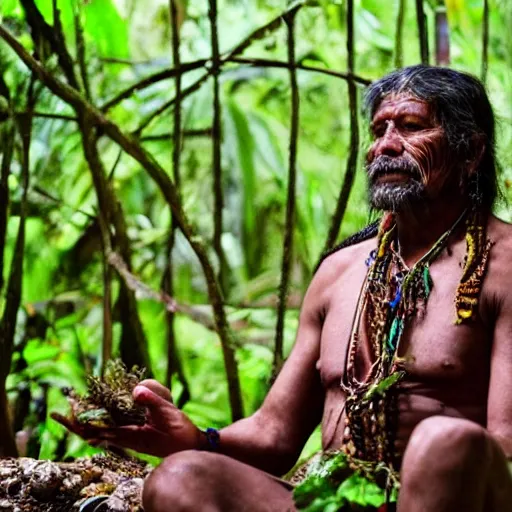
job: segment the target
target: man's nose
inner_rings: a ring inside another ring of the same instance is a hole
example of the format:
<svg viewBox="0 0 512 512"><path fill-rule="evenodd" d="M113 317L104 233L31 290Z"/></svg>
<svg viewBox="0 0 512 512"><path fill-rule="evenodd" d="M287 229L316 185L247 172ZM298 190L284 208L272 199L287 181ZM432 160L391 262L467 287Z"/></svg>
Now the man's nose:
<svg viewBox="0 0 512 512"><path fill-rule="evenodd" d="M393 124L391 122L387 128L385 134L378 140L374 149L374 156L376 157L384 155L393 157L401 155L404 149L401 137L397 132Z"/></svg>

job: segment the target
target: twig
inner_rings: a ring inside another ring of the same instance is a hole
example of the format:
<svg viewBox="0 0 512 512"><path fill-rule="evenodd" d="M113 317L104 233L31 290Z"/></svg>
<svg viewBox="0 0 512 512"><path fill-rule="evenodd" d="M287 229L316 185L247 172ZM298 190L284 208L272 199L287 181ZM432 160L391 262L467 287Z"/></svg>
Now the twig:
<svg viewBox="0 0 512 512"><path fill-rule="evenodd" d="M74 19L75 39L78 63L82 80L83 88L86 98L90 101L92 96L89 81L86 62L86 51L83 30L80 20L80 13L79 8L76 4L73 9L74 11L73 15Z"/></svg>
<svg viewBox="0 0 512 512"><path fill-rule="evenodd" d="M101 235L102 244L103 288L103 328L102 351L102 356L101 375L104 375L107 363L112 357L112 303L112 270L108 260L108 255L112 252L111 243L111 234L107 224L101 213L97 216Z"/></svg>
<svg viewBox="0 0 512 512"><path fill-rule="evenodd" d="M135 293L138 299L151 299L164 305L167 312L175 313L179 313L189 317L210 330L215 330L215 325L211 317L200 310L191 306L177 302L177 300L164 291L155 291L139 279L130 271L120 255L115 252L111 252L108 256L108 261L111 266L115 268L124 281L127 287Z"/></svg>
<svg viewBox="0 0 512 512"><path fill-rule="evenodd" d="M105 172L97 150L97 135L93 127L88 123L86 115L78 114L78 120L84 153L93 179L99 204L98 224L100 229L102 245L103 291L103 316L102 357L101 374L104 374L107 363L112 357L113 341L112 300L112 272L107 260L107 256L111 250L111 243L110 222L113 216L111 212L112 202L109 182L105 177ZM77 50L80 74L86 98L90 101L92 97L90 89L86 61L86 52L81 23L79 18L80 14L77 5L74 9L74 20ZM113 169L115 169L121 155L120 153ZM143 365L149 361L140 360Z"/></svg>
<svg viewBox="0 0 512 512"><path fill-rule="evenodd" d="M395 42L394 57L394 64L395 68L401 68L403 65L403 34L405 14L406 4L406 0L399 0L399 4L396 22Z"/></svg>
<svg viewBox="0 0 512 512"><path fill-rule="evenodd" d="M154 62L150 59L137 61L126 59L111 57L99 57L99 61L106 64L114 64L130 66L147 66L152 64Z"/></svg>
<svg viewBox="0 0 512 512"><path fill-rule="evenodd" d="M436 6L435 15L436 37L436 65L440 66L449 65L450 63L450 50L449 29L446 6L444 4Z"/></svg>
<svg viewBox="0 0 512 512"><path fill-rule="evenodd" d="M16 325L16 320L21 302L23 282L23 270L25 239L25 228L27 212L27 197L29 184L30 164L30 148L32 133L33 118L31 113L34 109L35 101L34 91L35 75L32 73L28 87L26 115L18 119L18 129L22 144L22 160L21 177L22 193L18 231L13 252L6 292L6 299L3 313L0 323L0 402L5 400L5 380L10 370ZM17 456L17 450L12 431L8 418L7 410L0 412L0 428L2 435L0 442L0 455L5 456Z"/></svg>
<svg viewBox="0 0 512 512"><path fill-rule="evenodd" d="M102 112L106 112L119 103L130 96L135 92L141 90L166 79L174 78L178 75L182 75L184 72L194 70L203 67L206 63L208 59L202 59L191 62L189 62L178 65L175 62L173 68L155 73L143 79L127 88L110 100L105 103L101 108Z"/></svg>
<svg viewBox="0 0 512 512"><path fill-rule="evenodd" d="M8 120L4 125L2 132L3 150L3 155L0 170L0 292L3 288L4 282L4 256L7 228L8 221L9 195L9 190L8 181L11 170L11 165L13 157L15 140L15 128L12 120Z"/></svg>
<svg viewBox="0 0 512 512"><path fill-rule="evenodd" d="M215 323L210 312L211 305L192 305L179 302L164 290L156 291L142 281L130 271L120 255L115 252L111 252L108 256L108 263L115 269L129 289L135 292L137 299L142 300L152 300L164 305L166 312L180 314L201 325L211 331L216 331ZM237 309L247 309L272 308L272 304L239 304L237 305L230 305L230 308ZM288 303L286 307L297 310L300 308L300 300L292 303ZM234 345L238 348L251 340L244 342L237 340ZM241 326L234 322L233 329L241 329Z"/></svg>
<svg viewBox="0 0 512 512"><path fill-rule="evenodd" d="M164 103L152 113L147 116L139 125L133 133L134 136L139 137L143 130L145 130L154 119L161 115L174 105L176 101L176 96L170 100ZM188 87L182 90L181 95L181 102L187 97L198 90L210 77L210 72L204 74L195 82Z"/></svg>
<svg viewBox="0 0 512 512"><path fill-rule="evenodd" d="M220 61L218 40L217 17L217 0L209 0L209 13L211 32L211 38L213 62L209 73L213 75L213 134L212 139L213 161L214 224L214 230L213 245L219 261L219 270L217 278L220 306L224 311L224 300L226 273L225 268L226 264L221 242L222 228L222 216L223 200L221 158L221 113L219 83ZM240 392L240 384L234 350L231 346L223 345L222 349L230 396L234 396ZM235 406L240 408L236 412L243 416L242 402L238 404L232 404L232 412Z"/></svg>
<svg viewBox="0 0 512 512"><path fill-rule="evenodd" d="M67 115L63 114L49 113L37 111L33 113L33 116L37 118L45 118L59 120L71 121L76 122L78 121L76 116ZM16 116L22 115L26 114L23 112L16 112Z"/></svg>
<svg viewBox="0 0 512 512"><path fill-rule="evenodd" d="M68 204L61 199L53 195L47 191L41 188L39 185L36 184L31 187L31 192L34 192L47 199L60 205L70 209L74 212L79 213L91 220L96 220L96 215L92 213L87 212L79 208L74 207Z"/></svg>
<svg viewBox="0 0 512 512"><path fill-rule="evenodd" d="M123 151L120 147L118 154L114 163L108 175L108 181L110 182L113 180L115 173L116 170L121 161L123 153Z"/></svg>
<svg viewBox="0 0 512 512"><path fill-rule="evenodd" d="M333 246L338 236L342 221L346 210L356 171L359 148L359 138L357 89L353 81L348 81L348 92L350 112L350 146L346 169L341 190L337 202L324 248L324 252ZM347 44L348 68L350 72L354 72L355 62L354 20L354 5L353 0L347 0Z"/></svg>
<svg viewBox="0 0 512 512"><path fill-rule="evenodd" d="M365 86L372 84L372 80L347 72L340 72L324 68L321 68L297 63L295 67L296 69L310 71L324 74L345 80L351 80ZM289 63L282 61L269 59L251 58L233 57L226 62L245 64L255 67L272 67L289 69Z"/></svg>
<svg viewBox="0 0 512 512"><path fill-rule="evenodd" d="M222 56L221 60L225 62L230 60L231 58L244 52L255 41L265 38L268 34L277 30L281 25L285 21L296 15L298 11L308 3L308 0L298 0L291 3L287 9L271 20L264 25L256 29L241 42Z"/></svg>
<svg viewBox="0 0 512 512"><path fill-rule="evenodd" d="M180 194L181 184L181 175L180 171L182 131L181 111L182 73L180 51L180 37L178 19L178 10L175 0L169 0L169 5L172 33L172 51L174 68L178 70L175 76L176 104L174 109L173 124L173 152L172 156L174 181L178 194ZM185 389L188 394L188 386L182 370L180 362L177 356L173 311L166 311L167 329L167 359L166 386L172 391L172 376L176 371ZM166 263L162 279L163 283L163 290L171 296L174 295L173 252L176 236L176 224L171 211L171 224L166 253Z"/></svg>
<svg viewBox="0 0 512 512"><path fill-rule="evenodd" d="M165 199L172 209L178 225L197 256L205 275L209 298L213 308L216 328L222 345L233 346L232 336L223 307L222 298L213 267L209 259L202 239L196 234L183 210L182 204L173 183L161 165L133 138L123 132L118 125L107 119L101 112L88 102L76 91L58 79L31 56L3 25L0 25L0 36L15 52L19 57L53 93L72 106L78 111L86 111L89 117L90 122L101 128L106 135L116 142L144 168L160 189ZM233 419L239 419L242 414L242 405L240 388L236 389L236 384L228 383ZM234 357L230 360L224 361L226 366L236 367L236 361Z"/></svg>
<svg viewBox="0 0 512 512"><path fill-rule="evenodd" d="M182 130L182 138L195 137L212 137L212 128L206 128L204 129L198 129ZM168 133L163 133L151 135L144 136L140 138L140 142L145 142L162 141L171 139L174 137L174 133L170 132Z"/></svg>
<svg viewBox="0 0 512 512"><path fill-rule="evenodd" d="M424 10L423 0L416 0L416 11L418 31L420 47L420 55L422 64L427 65L429 61L428 36L426 20L426 16Z"/></svg>
<svg viewBox="0 0 512 512"><path fill-rule="evenodd" d="M56 22L54 27L50 26L44 19L33 0L20 0L25 13L27 22L31 28L31 35L37 48L42 46L42 40L47 41L51 48L52 52L56 54L58 58L59 65L63 71L70 86L79 91L79 85L73 67L73 60L66 48L63 36L62 28L59 24L59 17L56 18Z"/></svg>
<svg viewBox="0 0 512 512"><path fill-rule="evenodd" d="M209 0L209 12L211 39L212 55L213 93L213 101L212 150L213 160L212 167L213 173L212 188L214 204L213 215L213 237L212 244L218 259L219 268L218 271L218 280L225 297L227 290L227 277L226 260L222 245L223 219L223 208L224 204L222 180L221 145L222 134L221 121L221 109L219 84L220 60L217 20L217 0Z"/></svg>
<svg viewBox="0 0 512 512"><path fill-rule="evenodd" d="M481 80L485 85L487 80L488 64L488 58L489 36L489 0L484 0L484 7L482 25L482 52L481 75Z"/></svg>
<svg viewBox="0 0 512 512"><path fill-rule="evenodd" d="M296 183L297 149L299 126L299 117L300 101L295 64L295 11L285 18L288 34L287 42L288 50L288 60L290 72L291 106L288 179L286 213L281 272L281 280L278 293L278 300L273 369L273 379L277 376L280 371L284 361L283 352L283 345L284 325L292 259L296 203Z"/></svg>

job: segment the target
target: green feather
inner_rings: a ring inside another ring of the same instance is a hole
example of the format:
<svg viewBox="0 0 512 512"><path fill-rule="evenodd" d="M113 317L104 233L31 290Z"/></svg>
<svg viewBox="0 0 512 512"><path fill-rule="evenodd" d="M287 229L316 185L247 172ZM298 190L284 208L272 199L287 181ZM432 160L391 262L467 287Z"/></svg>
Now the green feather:
<svg viewBox="0 0 512 512"><path fill-rule="evenodd" d="M425 264L423 271L423 277L425 293L426 299L429 296L432 288L432 281L431 276L429 270L429 266Z"/></svg>
<svg viewBox="0 0 512 512"><path fill-rule="evenodd" d="M396 342L400 334L401 328L401 321L399 318L395 318L392 323L389 334L388 339L388 347L389 351L393 351L396 347Z"/></svg>

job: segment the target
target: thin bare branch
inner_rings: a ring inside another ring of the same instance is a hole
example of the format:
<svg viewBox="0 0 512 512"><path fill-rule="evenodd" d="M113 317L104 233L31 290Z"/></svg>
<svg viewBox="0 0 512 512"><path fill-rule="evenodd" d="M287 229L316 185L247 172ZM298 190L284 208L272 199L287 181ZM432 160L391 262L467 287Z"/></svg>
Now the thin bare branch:
<svg viewBox="0 0 512 512"><path fill-rule="evenodd" d="M54 27L50 26L44 19L33 0L19 0L25 12L26 19L31 29L31 34L36 48L44 48L43 41L47 41L51 47L51 51L57 55L59 64L70 86L79 90L79 85L73 67L73 60L66 47L63 37L62 27L60 25L60 19L57 15L56 22ZM44 61L46 55L39 55L40 59Z"/></svg>
<svg viewBox="0 0 512 512"><path fill-rule="evenodd" d="M75 116L68 115L62 114L50 113L37 111L32 114L36 118L44 118L51 119L68 121L77 122L77 117ZM16 112L16 116L26 114L23 112Z"/></svg>
<svg viewBox="0 0 512 512"><path fill-rule="evenodd" d="M178 195L181 195L181 174L180 170L182 137L182 122L181 118L182 112L181 104L182 82L182 72L180 50L180 33L178 7L175 0L169 0L169 5L172 34L172 41L173 67L178 70L175 76L175 104L173 120L173 152L172 156L174 181ZM165 384L172 392L172 375L176 373L184 388L184 396L189 395L188 384L184 374L177 354L174 324L174 311L166 311L167 333L167 367ZM171 296L174 296L173 253L177 231L177 224L171 212L171 226L166 249L166 263L162 278L163 290Z"/></svg>
<svg viewBox="0 0 512 512"><path fill-rule="evenodd" d="M484 8L482 24L482 51L481 74L481 80L485 85L487 80L488 65L489 31L489 0L484 0Z"/></svg>
<svg viewBox="0 0 512 512"><path fill-rule="evenodd" d="M31 188L31 192L34 192L48 200L67 208L86 217L90 220L96 220L96 214L80 209L70 205L61 199L53 195L46 190L42 189L39 185L35 184Z"/></svg>
<svg viewBox="0 0 512 512"><path fill-rule="evenodd" d="M218 273L218 279L225 298L227 291L227 263L222 244L223 220L223 211L224 203L222 179L221 145L222 141L221 109L219 79L220 69L220 57L218 37L217 14L217 0L209 0L209 14L211 38L212 56L213 94L213 122L212 147L213 161L212 165L213 175L213 196L214 200L213 217L213 237L212 244L217 257L219 266Z"/></svg>
<svg viewBox="0 0 512 512"><path fill-rule="evenodd" d="M18 132L22 142L22 156L21 175L22 195L20 207L19 224L6 291L6 298L4 310L0 323L0 379L4 378L9 373L11 361L17 315L21 301L25 235L25 225L27 210L27 198L29 182L30 156L30 147L32 135L32 125L33 119L31 113L35 103L33 91L34 87L34 75L29 84L27 95L27 113L25 117L18 118L17 123Z"/></svg>
<svg viewBox="0 0 512 512"><path fill-rule="evenodd" d="M436 8L435 13L436 48L435 52L436 56L436 65L441 66L446 66L450 64L450 48L449 27L448 23L447 10L443 0Z"/></svg>
<svg viewBox="0 0 512 512"><path fill-rule="evenodd" d="M35 76L33 73L28 86L26 116L18 118L17 126L22 145L21 179L22 193L18 230L14 247L6 292L4 309L0 322L0 457L8 456L17 457L17 449L10 419L5 386L6 378L10 371L15 333L17 316L21 302L23 282L23 270L25 239L25 228L27 212L27 197L29 184L30 166L30 147L32 135L33 118L31 114L34 109L35 101L34 88Z"/></svg>
<svg viewBox="0 0 512 512"><path fill-rule="evenodd" d="M212 128L204 128L206 129L186 130L182 130L182 138L203 137L212 137ZM140 142L152 142L170 140L174 138L174 133L171 132L167 133L163 133L151 135L144 136L140 138Z"/></svg>
<svg viewBox="0 0 512 512"><path fill-rule="evenodd" d="M295 16L298 11L308 3L308 0L298 0L290 4L287 9L271 20L264 25L256 29L241 42L222 56L221 61L227 61L234 57L243 53L246 49L252 45L254 41L260 40L268 36L268 34L274 32L281 26L283 22L290 18L290 16Z"/></svg>
<svg viewBox="0 0 512 512"><path fill-rule="evenodd" d="M152 113L147 116L139 125L133 134L138 137L152 122L155 119L164 113L174 105L176 101L176 96L170 100L164 103ZM210 76L210 72L206 72L208 73L203 74L199 79L188 87L182 90L181 95L181 99L182 101L187 97L198 90L208 80Z"/></svg>
<svg viewBox="0 0 512 512"><path fill-rule="evenodd" d="M333 70L297 63L295 67L297 69L310 71L324 74L346 80L351 80L365 86L372 84L372 80L346 72L338 72ZM288 69L290 67L288 62L281 61L277 60L254 58L232 57L227 62L246 64L255 67L263 67L267 68L269 67L284 68Z"/></svg>
<svg viewBox="0 0 512 512"><path fill-rule="evenodd" d="M73 13L74 19L75 37L75 41L77 54L77 58L85 96L89 100L91 100L91 91L87 69L86 60L86 50L84 36L80 16L79 6L75 4Z"/></svg>
<svg viewBox="0 0 512 512"><path fill-rule="evenodd" d="M163 80L174 78L178 75L181 75L185 72L201 68L207 63L207 59L202 59L191 62L189 62L178 65L174 62L174 68L161 71L148 76L132 85L121 92L113 98L105 103L101 108L102 111L106 112L137 91L142 90Z"/></svg>
<svg viewBox="0 0 512 512"><path fill-rule="evenodd" d="M324 252L333 246L337 239L347 206L351 190L353 185L356 172L359 148L358 104L357 97L357 89L355 83L349 80L348 85L348 94L350 113L350 145L345 174L335 210L331 222L330 227L324 249ZM353 0L347 0L347 46L348 66L349 72L353 73L355 66L354 16L354 4Z"/></svg>
<svg viewBox="0 0 512 512"><path fill-rule="evenodd" d="M420 50L421 63L425 65L429 63L428 33L427 27L426 16L424 10L423 0L416 0L416 10L418 33L419 38Z"/></svg>
<svg viewBox="0 0 512 512"><path fill-rule="evenodd" d="M403 34L405 14L406 4L406 0L399 0L399 3L397 16L395 37L394 60L394 64L395 68L401 68L403 65Z"/></svg>
<svg viewBox="0 0 512 512"><path fill-rule="evenodd" d="M105 371L107 362L112 358L113 323L112 312L112 269L108 261L108 255L112 252L111 241L111 234L107 224L101 213L98 216L98 222L100 229L102 244L103 287L103 328L102 351L102 359L101 374L103 375Z"/></svg>
<svg viewBox="0 0 512 512"><path fill-rule="evenodd" d="M273 367L274 379L280 371L284 360L283 349L284 326L293 250L293 237L295 225L297 149L299 129L299 117L300 101L295 64L295 11L285 17L288 33L287 41L288 49L288 60L290 73L291 107L289 153L289 162L285 228L281 269L281 279L278 294L277 321L276 326Z"/></svg>
<svg viewBox="0 0 512 512"><path fill-rule="evenodd" d="M0 167L0 292L3 288L4 282L4 255L7 229L9 205L9 192L8 181L11 170L11 165L14 151L15 135L15 128L12 120L8 120L0 128L2 136L3 146L3 150L2 161Z"/></svg>
<svg viewBox="0 0 512 512"><path fill-rule="evenodd" d="M205 314L201 309L181 303L164 291L155 291L135 276L130 270L120 255L112 251L108 256L108 261L111 266L115 268L129 289L136 293L138 299L150 299L160 303L165 306L166 311L173 313L179 313L189 317L210 330L215 330L215 325L212 319L211 315Z"/></svg>

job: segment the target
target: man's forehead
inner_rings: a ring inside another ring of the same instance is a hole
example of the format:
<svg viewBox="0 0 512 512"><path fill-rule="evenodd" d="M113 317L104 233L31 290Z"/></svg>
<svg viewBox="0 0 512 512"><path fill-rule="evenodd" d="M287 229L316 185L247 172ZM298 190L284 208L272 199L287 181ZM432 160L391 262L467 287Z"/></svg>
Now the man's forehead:
<svg viewBox="0 0 512 512"><path fill-rule="evenodd" d="M431 117L433 114L433 108L431 104L424 100L418 98L409 94L399 93L391 93L384 97L375 112L373 118L374 122L378 118L405 113L422 116L426 116Z"/></svg>

